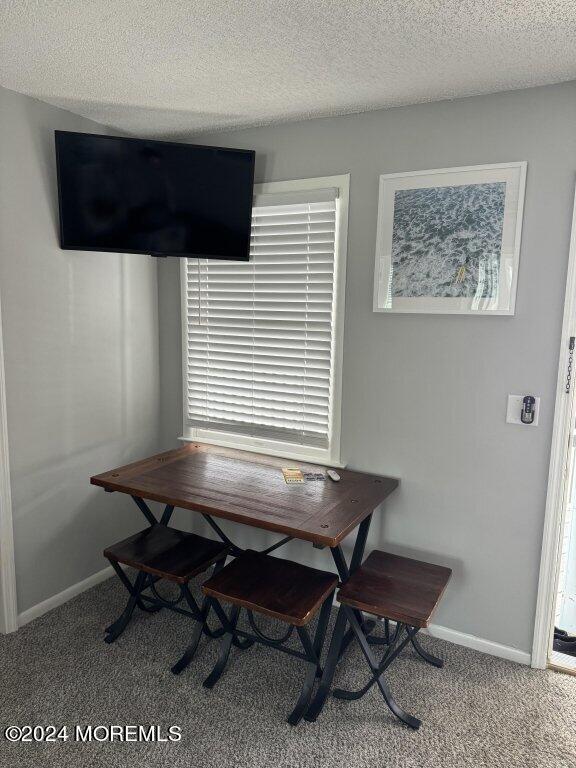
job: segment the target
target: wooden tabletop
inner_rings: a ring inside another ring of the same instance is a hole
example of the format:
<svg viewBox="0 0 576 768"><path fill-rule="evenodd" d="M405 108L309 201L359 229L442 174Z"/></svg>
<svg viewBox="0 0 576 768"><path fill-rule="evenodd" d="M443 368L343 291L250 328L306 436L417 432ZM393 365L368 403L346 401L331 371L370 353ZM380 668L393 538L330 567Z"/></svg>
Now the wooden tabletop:
<svg viewBox="0 0 576 768"><path fill-rule="evenodd" d="M299 467L305 471L321 471L325 468L301 462L197 443L190 443L181 447L93 477L90 483L115 491L188 509L330 547L336 546L374 510L400 483L397 479L348 470L338 470L342 480L307 481L302 484L286 484L280 467Z"/></svg>

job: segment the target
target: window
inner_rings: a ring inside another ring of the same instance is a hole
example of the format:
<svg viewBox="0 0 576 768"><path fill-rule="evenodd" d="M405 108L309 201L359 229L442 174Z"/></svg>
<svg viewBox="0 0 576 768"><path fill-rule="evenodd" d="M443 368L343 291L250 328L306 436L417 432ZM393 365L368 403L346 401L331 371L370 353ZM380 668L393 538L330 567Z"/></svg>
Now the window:
<svg viewBox="0 0 576 768"><path fill-rule="evenodd" d="M348 176L332 177L256 185L252 222L250 262L236 262L201 259L182 260L182 275L184 342L184 438L334 464L339 464L340 382L348 195Z"/></svg>

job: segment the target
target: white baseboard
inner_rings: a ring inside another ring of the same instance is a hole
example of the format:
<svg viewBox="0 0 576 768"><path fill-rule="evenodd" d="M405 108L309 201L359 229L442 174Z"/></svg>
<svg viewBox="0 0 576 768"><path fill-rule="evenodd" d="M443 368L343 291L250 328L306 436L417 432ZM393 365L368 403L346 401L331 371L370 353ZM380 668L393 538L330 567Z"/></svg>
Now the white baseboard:
<svg viewBox="0 0 576 768"><path fill-rule="evenodd" d="M115 575L112 566L107 567L51 597L35 605L18 615L18 626L21 627L41 616L53 609L62 605L74 597Z"/></svg>
<svg viewBox="0 0 576 768"><path fill-rule="evenodd" d="M484 653L525 665L530 665L531 659L530 653L482 638L438 625L432 624L423 632L437 638ZM113 567L109 566L78 583L21 613L18 617L18 623L19 627L23 626L53 609L65 603L74 597L104 581L114 575Z"/></svg>
<svg viewBox="0 0 576 768"><path fill-rule="evenodd" d="M432 624L423 632L437 638L484 653L525 665L530 665L531 661L531 654L513 647L504 645L499 643L441 626Z"/></svg>

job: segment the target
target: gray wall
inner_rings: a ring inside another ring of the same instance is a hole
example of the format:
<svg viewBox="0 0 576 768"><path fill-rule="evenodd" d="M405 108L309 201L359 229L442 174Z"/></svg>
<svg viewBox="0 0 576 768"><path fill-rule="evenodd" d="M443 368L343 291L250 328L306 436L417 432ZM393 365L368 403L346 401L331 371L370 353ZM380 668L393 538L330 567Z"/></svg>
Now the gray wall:
<svg viewBox="0 0 576 768"><path fill-rule="evenodd" d="M19 613L102 569L107 564L102 557L102 547L138 529L142 519L128 497L109 495L89 485L89 476L147 454L157 448L158 420L158 332L156 263L146 256L60 251L57 238L57 202L53 139L53 129L106 133L99 125L24 96L0 88L0 277L7 384L7 403Z"/></svg>
<svg viewBox="0 0 576 768"><path fill-rule="evenodd" d="M376 517L371 544L453 566L455 576L434 621L439 624L527 651L531 648L545 500L576 158L576 83L522 91L201 137L207 143L257 149L257 181L266 181L351 173L351 184L342 407L342 456L351 467L401 477L402 487ZM529 161L516 316L512 318L382 315L371 312L378 181L379 173L512 161ZM171 447L181 432L181 383L179 293L177 263L169 260L159 267L162 442ZM542 396L540 426L530 429L505 424L506 394L528 392ZM312 552L301 546L301 557Z"/></svg>

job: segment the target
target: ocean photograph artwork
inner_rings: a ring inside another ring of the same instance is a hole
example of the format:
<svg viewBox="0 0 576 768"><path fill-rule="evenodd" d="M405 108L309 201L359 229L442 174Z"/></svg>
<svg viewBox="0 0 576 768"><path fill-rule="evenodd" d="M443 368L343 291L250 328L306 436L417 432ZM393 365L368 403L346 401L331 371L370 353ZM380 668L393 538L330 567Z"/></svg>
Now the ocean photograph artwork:
<svg viewBox="0 0 576 768"><path fill-rule="evenodd" d="M395 190L392 241L392 259L389 292L390 297L413 297L498 298L500 261L505 204L506 182L496 182L451 186Z"/></svg>

